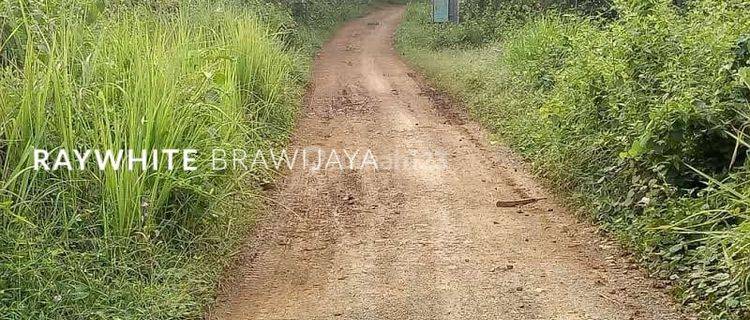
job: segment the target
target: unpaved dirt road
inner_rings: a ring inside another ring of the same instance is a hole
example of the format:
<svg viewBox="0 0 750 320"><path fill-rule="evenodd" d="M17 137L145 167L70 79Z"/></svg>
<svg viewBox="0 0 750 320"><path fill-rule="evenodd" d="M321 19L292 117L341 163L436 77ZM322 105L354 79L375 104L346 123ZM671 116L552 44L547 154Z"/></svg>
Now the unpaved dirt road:
<svg viewBox="0 0 750 320"><path fill-rule="evenodd" d="M355 170L290 170L270 196L274 204L244 250L236 268L229 273L223 291L208 318L220 319L685 319L658 281L650 279L609 241L596 234L591 226L579 222L536 184L510 152L489 144L481 128L461 115L440 94L422 84L392 48L392 35L403 13L403 7L385 7L342 27L323 49L314 65L314 80L292 144L297 148L315 146L339 152L370 149L379 166L360 169L361 153ZM525 199L535 199L526 204L500 203Z"/></svg>

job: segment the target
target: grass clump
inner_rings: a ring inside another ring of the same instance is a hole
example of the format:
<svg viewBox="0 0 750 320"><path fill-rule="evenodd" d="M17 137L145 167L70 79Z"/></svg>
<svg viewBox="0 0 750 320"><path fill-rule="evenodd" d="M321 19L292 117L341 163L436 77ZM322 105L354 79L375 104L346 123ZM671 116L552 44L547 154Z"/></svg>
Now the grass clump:
<svg viewBox="0 0 750 320"><path fill-rule="evenodd" d="M658 275L680 283L678 293L686 304L703 308L705 317L739 319L748 316L748 298L747 203L747 145L745 136L748 122L748 39L750 23L746 2L702 0L676 4L671 1L648 0L640 1L615 1L607 16L559 10L532 10L519 25L483 34L483 46L452 37L459 46L431 46L440 27L429 24L426 5L412 4L395 40L400 51L437 83L463 97L474 115L533 163L537 170L571 199L638 251Z"/></svg>
<svg viewBox="0 0 750 320"><path fill-rule="evenodd" d="M308 68L306 51L289 39L304 27L308 33L328 34L335 24L319 27L307 25L283 5L259 2L151 1L145 3L88 1L53 1L37 2L6 0L0 2L0 171L0 314L7 318L27 319L48 318L132 318L136 319L199 318L212 299L215 283L233 250L251 224L254 211L259 210L254 185L270 178L270 172L257 171L209 170L206 157L199 158L197 170L101 170L91 165L85 170L32 170L33 149L60 150L129 150L195 149L207 152L215 148L253 150L283 143L293 123ZM363 8L361 3L327 9L328 19L340 22ZM160 168L166 168L166 158L160 157Z"/></svg>

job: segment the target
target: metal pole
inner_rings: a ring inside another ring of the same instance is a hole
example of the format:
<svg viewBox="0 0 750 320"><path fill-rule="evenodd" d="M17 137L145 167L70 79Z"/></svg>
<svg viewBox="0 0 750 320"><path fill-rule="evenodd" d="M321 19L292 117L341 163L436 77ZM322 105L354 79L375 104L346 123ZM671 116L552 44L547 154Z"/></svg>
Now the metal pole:
<svg viewBox="0 0 750 320"><path fill-rule="evenodd" d="M459 21L459 0L449 0L449 19L451 22L458 23Z"/></svg>

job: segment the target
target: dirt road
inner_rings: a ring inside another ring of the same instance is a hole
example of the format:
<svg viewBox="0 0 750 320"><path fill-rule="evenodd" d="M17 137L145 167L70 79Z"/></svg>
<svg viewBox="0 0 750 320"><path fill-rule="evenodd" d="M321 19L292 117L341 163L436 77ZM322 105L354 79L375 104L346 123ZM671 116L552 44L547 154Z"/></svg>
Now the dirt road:
<svg viewBox="0 0 750 320"><path fill-rule="evenodd" d="M361 153L354 170L291 170L272 193L273 207L247 246L210 316L217 319L674 319L685 319L657 281L649 279L607 240L595 234L593 227L579 222L538 185L509 151L489 144L482 129L461 115L435 91L425 87L392 49L392 35L403 13L403 7L385 7L342 27L320 53L314 68L314 80L292 144L300 148L319 146L328 158L331 150ZM378 165L361 168L362 153L370 149Z"/></svg>

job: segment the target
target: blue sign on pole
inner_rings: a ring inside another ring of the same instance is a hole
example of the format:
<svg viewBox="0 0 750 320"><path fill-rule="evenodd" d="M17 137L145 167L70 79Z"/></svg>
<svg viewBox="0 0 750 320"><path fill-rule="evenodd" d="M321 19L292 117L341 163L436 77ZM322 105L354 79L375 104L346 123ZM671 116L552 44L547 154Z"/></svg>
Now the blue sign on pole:
<svg viewBox="0 0 750 320"><path fill-rule="evenodd" d="M432 14L433 12L432 18L433 22L447 22L449 18L449 0L432 0Z"/></svg>

